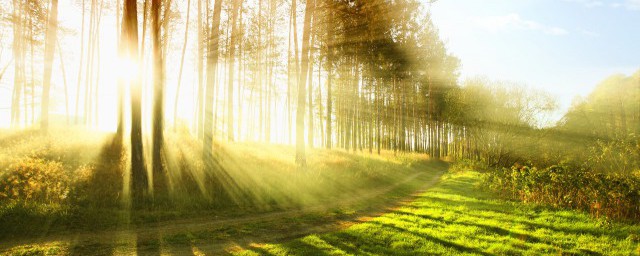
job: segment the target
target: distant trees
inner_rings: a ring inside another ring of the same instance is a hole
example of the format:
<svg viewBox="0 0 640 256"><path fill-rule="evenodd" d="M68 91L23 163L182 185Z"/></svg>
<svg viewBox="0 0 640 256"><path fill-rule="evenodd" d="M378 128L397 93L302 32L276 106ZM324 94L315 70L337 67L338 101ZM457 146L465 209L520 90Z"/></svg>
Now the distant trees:
<svg viewBox="0 0 640 256"><path fill-rule="evenodd" d="M640 71L628 76L619 74L611 76L600 83L588 97L581 99L576 99L573 105L552 132L551 136L555 142L554 146L565 149L563 154L566 158L571 159L583 168L610 173L629 173L635 171L640 164L640 152L638 148L640 144L640 100Z"/></svg>
<svg viewBox="0 0 640 256"><path fill-rule="evenodd" d="M540 123L557 107L554 99L548 94L511 83L490 81L486 79L476 78L465 81L462 87L451 90L444 100L447 104L442 113L446 121L449 132L454 135L448 154L458 159L469 159L481 161L493 166L509 166L518 161L526 161L529 156L540 153L538 149L531 148L531 144L539 142L544 134L538 131L547 123Z"/></svg>
<svg viewBox="0 0 640 256"><path fill-rule="evenodd" d="M458 61L447 52L428 16L421 15L421 5L415 1L349 1L332 0L293 2L288 6L277 0L258 0L255 6L243 6L242 0L215 1L211 7L205 2L198 2L198 50L195 55L196 71L184 70L189 42L190 3L179 6L186 15L181 51L174 53L168 47L168 21L172 15L167 1L160 1L159 29L165 31L156 42L154 3L145 1L143 14L131 12L132 4L128 0L123 3L121 20L120 0L115 2L115 13L120 29L117 34L119 55L128 62L137 63L140 72L146 71L145 52L130 45L136 44L145 48L147 16L151 17L151 46L162 47L161 56L157 56L155 48L152 52L154 78L129 81L121 77L118 83L117 134L123 136L125 120L124 88L130 87L133 155L142 157L141 135L144 102L151 102L153 134L161 134L157 120L164 120L164 92L156 81L171 80L166 84L176 93L173 107L174 123L179 119L179 104L182 98L194 97L193 131L202 139L205 159L212 156L213 140L217 135L232 140L290 141L294 135L297 146L296 162L304 163L304 148L316 144L332 148L337 147L351 151L360 150L376 151L387 150L425 152L437 157L447 155L447 144L454 140L453 127L444 113L448 91L456 86ZM100 23L105 9L111 6L101 0L81 0L80 40L75 108L76 124L96 125L98 119L100 68ZM14 37L15 74L12 119L16 125L20 119L28 83L25 60L29 48L23 37L30 35L25 1L15 0L14 17L23 19L13 24L15 33L22 35ZM176 79L162 71L162 77L156 77L158 65L176 54L180 61ZM187 72L196 72L198 84L191 96L182 92L183 74ZM148 101L140 99L146 80L153 81L154 94ZM277 30L287 25L288 38L281 38ZM132 33L142 23L142 36ZM287 64L280 63L286 49ZM289 40L285 49L278 40ZM296 128L291 127L294 114ZM300 24L302 36L297 36ZM47 102L43 94L43 106Z"/></svg>
<svg viewBox="0 0 640 256"><path fill-rule="evenodd" d="M566 114L561 123L561 127L567 130L575 131L586 136L591 136L599 138L616 139L625 139L640 130L640 94L639 90L640 72L637 72L631 76L619 75L615 75L608 78L600 83L589 96L583 99L577 99L574 103L570 111Z"/></svg>

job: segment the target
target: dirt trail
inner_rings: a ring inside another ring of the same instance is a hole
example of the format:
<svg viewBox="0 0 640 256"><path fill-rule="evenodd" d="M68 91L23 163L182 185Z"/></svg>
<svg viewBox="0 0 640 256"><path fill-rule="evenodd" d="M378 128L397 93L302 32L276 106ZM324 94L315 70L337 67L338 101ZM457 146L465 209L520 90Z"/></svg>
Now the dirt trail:
<svg viewBox="0 0 640 256"><path fill-rule="evenodd" d="M34 245L56 244L75 248L75 250L67 251L63 254L141 254L154 253L163 237L184 233L213 232L210 230L242 230L242 225L256 225L265 224L270 227L279 227L280 230L262 230L258 232L244 233L224 237L196 245L187 241L178 241L178 251L172 250L164 253L177 254L205 252L209 254L219 254L234 248L238 249L243 244L247 245L257 241L267 241L272 242L295 238L314 233L326 232L344 228L357 222L364 217L377 216L384 212L388 208L370 209L346 219L333 220L329 222L309 221L309 223L290 223L293 218L316 214L351 206L381 197L402 186L424 175L433 175L410 197L431 187L439 181L444 170L438 170L437 173L419 172L389 186L367 191L359 195L346 197L326 204L252 215L240 217L203 217L150 224L143 227L126 227L114 230L109 230L94 232L78 232L71 234L54 235L38 238L33 238L10 241L0 243L0 254L10 254L15 248Z"/></svg>

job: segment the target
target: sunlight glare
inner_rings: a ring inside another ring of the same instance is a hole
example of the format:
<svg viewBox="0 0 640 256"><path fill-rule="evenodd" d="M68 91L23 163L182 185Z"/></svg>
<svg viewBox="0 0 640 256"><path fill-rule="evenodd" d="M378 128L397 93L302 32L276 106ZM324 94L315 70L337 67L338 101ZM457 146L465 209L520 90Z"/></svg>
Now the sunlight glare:
<svg viewBox="0 0 640 256"><path fill-rule="evenodd" d="M138 63L134 60L128 57L122 57L117 61L119 62L117 65L119 70L119 74L120 78L124 80L124 82L129 83L133 81L137 76L139 71L139 67Z"/></svg>

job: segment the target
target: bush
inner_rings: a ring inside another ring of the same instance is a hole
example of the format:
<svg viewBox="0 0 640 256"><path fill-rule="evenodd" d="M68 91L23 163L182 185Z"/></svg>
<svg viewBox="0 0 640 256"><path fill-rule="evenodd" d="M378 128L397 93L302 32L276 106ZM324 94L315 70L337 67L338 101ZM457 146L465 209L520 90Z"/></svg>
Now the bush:
<svg viewBox="0 0 640 256"><path fill-rule="evenodd" d="M487 165L480 161L468 159L464 159L459 161L458 161L451 165L449 169L450 172L464 172L469 171L484 172L488 170L489 169Z"/></svg>
<svg viewBox="0 0 640 256"><path fill-rule="evenodd" d="M616 219L631 219L640 220L640 177L620 174L607 174L562 166L552 166L548 168L540 169L533 167L516 165L510 168L504 168L486 173L485 179L490 188L506 196L524 201L585 210L597 217L604 216Z"/></svg>
<svg viewBox="0 0 640 256"><path fill-rule="evenodd" d="M19 160L8 168L5 173L0 176L0 201L22 202L29 203L33 202L54 204L55 203L60 203L66 199L69 193L70 187L70 178L65 172L61 162L53 161L48 161L41 159L36 159L27 157Z"/></svg>

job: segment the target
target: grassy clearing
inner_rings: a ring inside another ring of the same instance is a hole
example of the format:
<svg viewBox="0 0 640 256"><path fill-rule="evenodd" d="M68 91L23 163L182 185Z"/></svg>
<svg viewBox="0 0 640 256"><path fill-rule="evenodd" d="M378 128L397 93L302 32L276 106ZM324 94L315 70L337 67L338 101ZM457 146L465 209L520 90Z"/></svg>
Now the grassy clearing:
<svg viewBox="0 0 640 256"><path fill-rule="evenodd" d="M544 207L503 200L479 189L480 174L475 172L465 172L448 176L437 186L420 195L417 200L384 215L337 232L311 235L283 243L254 243L244 250L237 251L236 255L425 255L429 254L452 255L551 255L629 255L640 254L640 225L617 223L611 223L603 219L592 219L586 214L568 210L556 210Z"/></svg>
<svg viewBox="0 0 640 256"><path fill-rule="evenodd" d="M433 164L424 156L413 154L395 154L386 151L381 156L365 153L349 153L337 150L310 149L307 170L298 170L294 162L294 149L288 146L242 143L217 145L216 154L223 169L213 173L202 168L200 142L184 134L167 134L167 159L169 195L152 208L133 212L127 207L128 149L114 142L112 134L100 134L75 130L53 132L44 136L36 131L0 131L0 182L8 193L0 198L0 240L12 240L74 233L84 231L125 230L154 223L212 216L219 218L237 218L263 213L302 209L309 207L328 205L358 198L370 192L402 182L405 178L433 171ZM228 200L223 204L215 200L219 195L211 189L215 177L222 178L223 186ZM45 181L49 181L56 177L56 191L42 190ZM412 192L417 186L405 186L404 195ZM424 181L427 176L415 176Z"/></svg>

